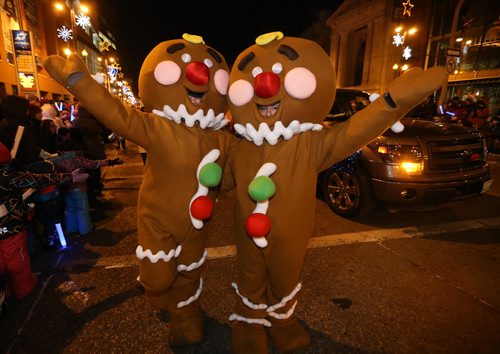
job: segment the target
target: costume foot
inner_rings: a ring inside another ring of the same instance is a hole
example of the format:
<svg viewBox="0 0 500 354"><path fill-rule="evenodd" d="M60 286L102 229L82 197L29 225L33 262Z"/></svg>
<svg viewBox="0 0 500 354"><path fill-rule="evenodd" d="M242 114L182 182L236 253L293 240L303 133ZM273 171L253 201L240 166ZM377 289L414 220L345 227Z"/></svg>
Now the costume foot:
<svg viewBox="0 0 500 354"><path fill-rule="evenodd" d="M174 347L185 346L196 344L198 344L203 340L204 319L204 315L198 303L195 303L182 308L169 311L171 316L171 320L169 326L169 344Z"/></svg>
<svg viewBox="0 0 500 354"><path fill-rule="evenodd" d="M232 323L232 345L233 353L238 354L269 354L267 340L267 335L264 326L256 324L250 324L243 322L236 321Z"/></svg>
<svg viewBox="0 0 500 354"><path fill-rule="evenodd" d="M289 353L308 346L310 343L310 338L304 327L302 325L295 317L290 317L289 319L283 320L271 319L272 326L267 329L273 343L276 348L282 353Z"/></svg>

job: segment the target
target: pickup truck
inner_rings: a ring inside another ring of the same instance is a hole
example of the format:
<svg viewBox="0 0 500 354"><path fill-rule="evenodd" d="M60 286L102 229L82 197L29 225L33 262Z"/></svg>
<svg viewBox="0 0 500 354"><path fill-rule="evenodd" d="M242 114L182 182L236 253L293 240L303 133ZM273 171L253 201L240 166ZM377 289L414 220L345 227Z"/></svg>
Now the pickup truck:
<svg viewBox="0 0 500 354"><path fill-rule="evenodd" d="M450 202L482 195L490 188L492 181L487 160L488 153L486 139L481 133L471 128L433 120L428 120L407 116L400 121L405 127L401 133L395 133L390 129L354 154L332 166L318 175L318 194L336 214L348 218L371 213L379 205L383 205L393 212L402 209L426 209L444 205ZM369 104L369 94L363 91L338 88L335 102L330 113L323 122L326 127L348 119L354 113Z"/></svg>

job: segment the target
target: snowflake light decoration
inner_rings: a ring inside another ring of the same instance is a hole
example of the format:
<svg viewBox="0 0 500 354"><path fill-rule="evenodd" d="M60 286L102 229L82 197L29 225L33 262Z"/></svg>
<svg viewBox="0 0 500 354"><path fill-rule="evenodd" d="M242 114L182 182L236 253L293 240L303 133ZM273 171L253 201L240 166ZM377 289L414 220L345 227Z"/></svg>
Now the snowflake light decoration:
<svg viewBox="0 0 500 354"><path fill-rule="evenodd" d="M91 26L90 17L83 14L78 14L75 18L76 22L76 26L77 25L85 29Z"/></svg>
<svg viewBox="0 0 500 354"><path fill-rule="evenodd" d="M402 34L398 33L394 35L393 36L393 40L392 44L393 44L398 47L399 46L401 46L404 42L404 36Z"/></svg>
<svg viewBox="0 0 500 354"><path fill-rule="evenodd" d="M62 27L57 29L58 34L57 37L63 39L66 43L69 39L73 39L72 32L72 30L65 27L67 26L63 25Z"/></svg>
<svg viewBox="0 0 500 354"><path fill-rule="evenodd" d="M412 49L408 46L406 47L405 47L403 51L403 55L402 55L405 60L408 60L412 55L411 56Z"/></svg>

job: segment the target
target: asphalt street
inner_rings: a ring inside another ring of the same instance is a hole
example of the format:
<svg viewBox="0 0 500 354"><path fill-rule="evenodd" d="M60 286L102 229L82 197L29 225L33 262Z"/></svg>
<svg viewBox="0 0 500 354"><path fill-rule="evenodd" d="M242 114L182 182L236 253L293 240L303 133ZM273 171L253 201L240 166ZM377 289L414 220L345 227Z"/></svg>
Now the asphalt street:
<svg viewBox="0 0 500 354"><path fill-rule="evenodd" d="M317 221L303 269L303 287L298 296L297 316L304 322L312 338L311 346L300 353L499 353L500 346L500 197L495 190L482 201L464 201L456 207L439 211L395 216L382 211L364 220L347 220L336 216L318 199L316 209ZM143 166L136 146L128 144L126 150L108 149L108 158L120 157L125 161L124 165L105 168L106 206L91 211L97 228L89 236L70 239L68 249L58 252L38 251L31 261L40 281L36 289L27 299L10 303L6 314L0 317L0 353L231 353L231 332L228 319L235 299L231 282L235 280L232 214L233 199L231 195L219 200L210 224L209 258L205 264L202 305L206 313L206 333L204 342L197 346L174 350L168 346L168 313L157 311L150 306L136 280L138 272L135 250L137 244L135 223L137 194L142 178ZM475 212L466 213L467 207Z"/></svg>

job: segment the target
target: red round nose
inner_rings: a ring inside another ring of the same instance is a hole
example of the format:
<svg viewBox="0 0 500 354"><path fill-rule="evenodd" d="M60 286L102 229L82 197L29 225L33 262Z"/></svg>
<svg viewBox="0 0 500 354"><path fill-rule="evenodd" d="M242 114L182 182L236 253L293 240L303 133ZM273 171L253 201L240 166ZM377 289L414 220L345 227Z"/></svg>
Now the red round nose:
<svg viewBox="0 0 500 354"><path fill-rule="evenodd" d="M187 65L186 70L186 76L191 83L198 85L206 85L209 81L209 69L204 63L200 62L192 62Z"/></svg>
<svg viewBox="0 0 500 354"><path fill-rule="evenodd" d="M259 74L255 77L254 84L254 91L257 96L261 98L267 98L275 96L278 92L280 88L280 78L275 74L271 72L264 72Z"/></svg>

